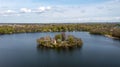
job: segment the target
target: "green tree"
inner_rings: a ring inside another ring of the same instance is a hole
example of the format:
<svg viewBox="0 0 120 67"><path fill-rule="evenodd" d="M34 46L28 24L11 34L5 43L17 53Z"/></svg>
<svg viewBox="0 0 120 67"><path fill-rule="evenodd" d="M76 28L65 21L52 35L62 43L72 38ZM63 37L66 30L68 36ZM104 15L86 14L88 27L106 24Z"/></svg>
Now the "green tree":
<svg viewBox="0 0 120 67"><path fill-rule="evenodd" d="M56 36L55 34L55 40L58 40L56 41L61 40L62 42L62 35L61 34L57 34Z"/></svg>

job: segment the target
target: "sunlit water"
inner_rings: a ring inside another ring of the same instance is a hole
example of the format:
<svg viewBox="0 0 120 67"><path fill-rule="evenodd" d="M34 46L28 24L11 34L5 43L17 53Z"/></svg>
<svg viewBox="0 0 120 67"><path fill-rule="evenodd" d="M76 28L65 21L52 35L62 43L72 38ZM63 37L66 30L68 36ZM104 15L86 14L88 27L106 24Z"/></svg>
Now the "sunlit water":
<svg viewBox="0 0 120 67"><path fill-rule="evenodd" d="M116 40L102 36L96 35L91 35L87 32L66 32L66 34L71 34L77 37L82 39L84 44L83 44L82 48L78 48L70 50L63 50L47 49L37 48L36 38L37 40L37 38L49 35L52 37L56 34L59 34L56 32L57 33L53 33L47 32L49 33L28 33L20 34L4 35L0 35L0 67L120 67L120 40Z"/></svg>

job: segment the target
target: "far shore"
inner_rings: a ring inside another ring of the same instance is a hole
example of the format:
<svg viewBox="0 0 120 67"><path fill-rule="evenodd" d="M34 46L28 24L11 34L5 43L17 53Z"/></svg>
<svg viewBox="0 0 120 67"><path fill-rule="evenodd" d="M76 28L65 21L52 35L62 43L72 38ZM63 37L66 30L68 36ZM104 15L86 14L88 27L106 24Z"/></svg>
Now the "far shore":
<svg viewBox="0 0 120 67"><path fill-rule="evenodd" d="M120 24L116 23L111 24L111 23L106 24L108 23L101 24L103 23L96 24L98 23L94 24L95 23L87 23L81 24L83 23L79 24L74 23L72 24L16 24L10 25L12 24L8 25L10 24L6 25L0 25L0 35L7 34L23 33L28 33L43 32L65 32L69 31L67 32L79 31L83 31L90 32L90 34L100 35L104 35L108 37L116 39L120 39ZM109 35L106 35L107 34Z"/></svg>

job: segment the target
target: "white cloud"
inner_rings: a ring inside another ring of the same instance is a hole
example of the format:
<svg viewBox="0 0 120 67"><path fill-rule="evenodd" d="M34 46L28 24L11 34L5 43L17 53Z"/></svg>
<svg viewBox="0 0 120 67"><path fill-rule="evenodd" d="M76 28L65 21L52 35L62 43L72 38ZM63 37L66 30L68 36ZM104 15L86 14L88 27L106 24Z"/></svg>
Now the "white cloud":
<svg viewBox="0 0 120 67"><path fill-rule="evenodd" d="M4 10L6 11L2 11L1 14L15 14L17 12L13 10Z"/></svg>
<svg viewBox="0 0 120 67"><path fill-rule="evenodd" d="M12 15L17 16L18 16L18 13L16 11L12 10L4 10L6 11L1 11L0 14L2 16L14 16Z"/></svg>
<svg viewBox="0 0 120 67"><path fill-rule="evenodd" d="M14 10L16 11L12 10L8 10L1 12L0 11L0 15L4 13L4 16L11 15L11 14L15 16L19 16L22 15L22 17L19 17L24 19L25 17L27 21L28 19L29 21L32 20L33 22L33 20L37 22L37 21L40 22L38 21L44 22L45 19L48 23L49 21L53 22L51 21L55 22L59 21L64 22L62 21L67 22L71 22L69 21L76 22L87 22L91 21L89 22L98 21L109 21L107 22L114 21L120 21L120 0L111 0L107 1L103 3L94 4L84 5L80 6L82 5L72 6L64 6L66 5L62 6L63 5L59 6L41 6L38 8L33 7L29 8L23 8ZM23 15L22 13L21 15L21 12L25 14ZM29 14L29 18L28 16ZM23 17L24 15L24 18Z"/></svg>
<svg viewBox="0 0 120 67"><path fill-rule="evenodd" d="M43 11L47 10L46 9L46 7L39 7L38 10Z"/></svg>
<svg viewBox="0 0 120 67"><path fill-rule="evenodd" d="M22 8L21 7L20 12L25 13L30 13L31 11L31 9L26 8Z"/></svg>
<svg viewBox="0 0 120 67"><path fill-rule="evenodd" d="M1 16L20 16L22 12L23 13L25 14L23 15L29 14L29 15L37 13L44 13L52 9L52 7L48 6L42 6L38 8L22 8L14 10L8 10L10 9L6 10L1 10L0 13Z"/></svg>
<svg viewBox="0 0 120 67"><path fill-rule="evenodd" d="M8 10L3 13L15 13L17 12L12 10Z"/></svg>
<svg viewBox="0 0 120 67"><path fill-rule="evenodd" d="M120 17L115 17L116 20L120 20Z"/></svg>
<svg viewBox="0 0 120 67"><path fill-rule="evenodd" d="M30 8L32 9L26 8L22 8L21 7L20 12L25 13L41 13L52 9L51 8L50 6L45 7L47 6L42 6L38 8Z"/></svg>
<svg viewBox="0 0 120 67"><path fill-rule="evenodd" d="M48 6L45 8L48 10L52 9L52 7Z"/></svg>
<svg viewBox="0 0 120 67"><path fill-rule="evenodd" d="M52 9L53 8L49 6L45 7L47 6L42 6L38 8L32 11L32 12L36 13L40 13L48 11Z"/></svg>
<svg viewBox="0 0 120 67"><path fill-rule="evenodd" d="M52 16L52 18L56 19L60 18L59 19L61 18L62 19L66 18L65 19L69 18L67 19L71 20L74 19L74 20L76 19L76 21L80 21L78 20L77 19L77 18L81 18L81 20L83 19L85 21L89 21L87 20L92 21L120 21L120 19L115 19L118 18L119 18L120 14L119 11L120 13L120 0L115 0L117 1L112 0L110 1L108 1L104 3L88 5L80 6L59 6L55 8L52 12L48 13L45 15L43 15L49 18Z"/></svg>

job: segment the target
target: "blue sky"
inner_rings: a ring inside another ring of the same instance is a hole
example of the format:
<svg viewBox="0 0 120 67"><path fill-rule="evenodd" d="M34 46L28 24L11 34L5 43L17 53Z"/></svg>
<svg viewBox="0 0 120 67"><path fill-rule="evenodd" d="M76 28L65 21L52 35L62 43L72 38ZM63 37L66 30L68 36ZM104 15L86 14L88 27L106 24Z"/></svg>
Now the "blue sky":
<svg viewBox="0 0 120 67"><path fill-rule="evenodd" d="M0 23L48 23L69 22L119 22L120 20L120 0L0 0Z"/></svg>

